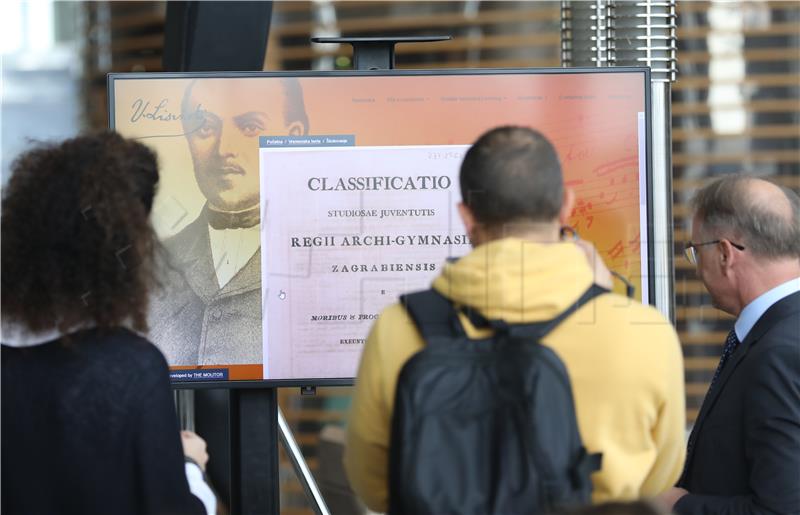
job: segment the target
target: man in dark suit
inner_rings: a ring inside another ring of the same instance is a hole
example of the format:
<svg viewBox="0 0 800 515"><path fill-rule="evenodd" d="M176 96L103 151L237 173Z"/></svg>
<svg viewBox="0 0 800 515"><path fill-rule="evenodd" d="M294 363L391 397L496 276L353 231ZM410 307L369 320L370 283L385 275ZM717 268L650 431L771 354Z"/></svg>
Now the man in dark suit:
<svg viewBox="0 0 800 515"><path fill-rule="evenodd" d="M794 192L763 180L738 176L715 181L698 192L693 202L692 241L686 247L687 258L696 265L698 274L706 286L716 307L737 317L735 324L725 343L722 357L690 437L685 468L677 487L662 495L662 500L679 515L800 514L800 200Z"/></svg>
<svg viewBox="0 0 800 515"><path fill-rule="evenodd" d="M262 351L259 161L259 135L305 135L309 124L298 79L284 78L230 80L209 78L195 80L187 86L182 103L182 122L192 159L195 179L207 202L198 217L175 235L163 241L167 254L160 260L161 290L151 304L150 337L166 355L170 365L212 365L259 364L263 362Z"/></svg>

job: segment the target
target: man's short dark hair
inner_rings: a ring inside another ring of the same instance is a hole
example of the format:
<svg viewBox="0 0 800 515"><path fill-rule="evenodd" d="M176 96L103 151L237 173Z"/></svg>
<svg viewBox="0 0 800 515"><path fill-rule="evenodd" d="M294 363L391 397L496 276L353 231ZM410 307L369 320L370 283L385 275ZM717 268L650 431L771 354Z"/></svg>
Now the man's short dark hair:
<svg viewBox="0 0 800 515"><path fill-rule="evenodd" d="M491 130L481 136L466 154L460 170L460 184L463 203L472 211L478 222L492 228L496 228L507 223L530 222L551 222L558 217L562 204L564 187L560 163L555 148L539 131L523 127L504 126Z"/></svg>
<svg viewBox="0 0 800 515"><path fill-rule="evenodd" d="M754 201L747 188L748 183L756 178L740 175L736 175L715 180L698 191L692 200L692 209L702 224L702 233L712 237L723 237L727 233L740 239L739 243L755 255L770 258L800 257L800 197L790 189L777 185L782 191L791 206L791 213L788 218L779 213L775 206L767 205Z"/></svg>

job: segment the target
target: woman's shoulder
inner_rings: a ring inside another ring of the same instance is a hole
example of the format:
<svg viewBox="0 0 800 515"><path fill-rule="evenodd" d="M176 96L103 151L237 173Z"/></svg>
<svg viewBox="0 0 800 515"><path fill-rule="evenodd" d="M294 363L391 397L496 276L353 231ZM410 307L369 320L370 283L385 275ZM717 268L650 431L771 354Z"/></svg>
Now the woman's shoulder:
<svg viewBox="0 0 800 515"><path fill-rule="evenodd" d="M119 328L103 331L97 330L82 343L87 344L92 371L100 374L100 381L104 375L113 382L117 381L120 387L129 393L135 393L135 397L164 388L168 390L169 382L169 369L166 359L156 346L146 338L126 328Z"/></svg>
<svg viewBox="0 0 800 515"><path fill-rule="evenodd" d="M163 368L167 368L166 360L158 348L145 337L125 328L114 328L116 329L102 330L96 329L91 331L84 337L85 343L93 347L94 351L106 356L107 358L123 360L132 368L138 365L149 368L156 366Z"/></svg>

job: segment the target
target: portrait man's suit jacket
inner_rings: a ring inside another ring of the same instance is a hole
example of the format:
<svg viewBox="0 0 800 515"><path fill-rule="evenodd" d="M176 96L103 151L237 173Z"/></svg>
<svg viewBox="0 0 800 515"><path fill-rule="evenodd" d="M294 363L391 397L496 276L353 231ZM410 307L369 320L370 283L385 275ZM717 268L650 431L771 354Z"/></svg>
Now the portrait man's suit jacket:
<svg viewBox="0 0 800 515"><path fill-rule="evenodd" d="M674 506L677 514L688 515L800 514L800 291L776 303L765 312L729 359L711 391L707 394L690 438L686 469L677 485L690 491Z"/></svg>
<svg viewBox="0 0 800 515"><path fill-rule="evenodd" d="M260 249L253 255L242 269L222 288L218 286L211 249L207 220L204 209L198 218L163 243L167 254L157 260L161 287L155 294L150 307L150 337L166 356L171 365L262 364L262 333L261 310Z"/></svg>

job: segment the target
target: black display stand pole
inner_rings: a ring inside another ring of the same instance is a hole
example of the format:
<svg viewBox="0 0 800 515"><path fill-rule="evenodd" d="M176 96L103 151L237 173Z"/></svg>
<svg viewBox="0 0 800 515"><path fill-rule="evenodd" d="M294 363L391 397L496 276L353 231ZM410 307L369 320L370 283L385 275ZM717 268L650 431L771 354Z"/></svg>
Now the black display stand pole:
<svg viewBox="0 0 800 515"><path fill-rule="evenodd" d="M195 427L197 432L206 439L210 456L208 474L222 502L229 507L231 515L260 514L279 514L278 423L277 388L236 388L231 389L199 389L195 391Z"/></svg>
<svg viewBox="0 0 800 515"><path fill-rule="evenodd" d="M228 390L200 389L195 391L195 429L207 440L211 458L208 472L223 502L229 506L231 515L263 515L280 513L279 449L278 405L276 388L235 388ZM348 43L353 45L353 62L355 70L394 70L395 43L449 41L450 36L419 37L311 38L316 43ZM305 487L313 478L304 477L295 462L298 478ZM317 505L313 507L316 513L325 513L328 509ZM308 501L318 504L314 497Z"/></svg>

